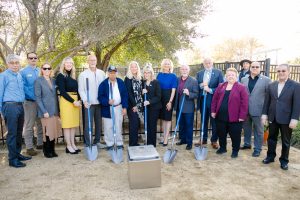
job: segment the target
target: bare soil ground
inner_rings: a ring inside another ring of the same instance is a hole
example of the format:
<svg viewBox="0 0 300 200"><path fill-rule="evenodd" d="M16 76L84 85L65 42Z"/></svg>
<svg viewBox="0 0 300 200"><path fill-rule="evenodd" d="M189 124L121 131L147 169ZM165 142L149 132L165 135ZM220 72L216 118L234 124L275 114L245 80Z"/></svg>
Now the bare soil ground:
<svg viewBox="0 0 300 200"><path fill-rule="evenodd" d="M215 150L209 147L209 152L207 160L203 161L195 161L193 151L186 151L184 146L178 147L178 153L173 164L166 164L162 163L161 173L162 177L162 187L155 188L131 190L129 186L127 172L126 149L124 152L124 162L119 165L113 164L105 150L101 151L97 160L93 162L87 161L83 153L76 155L65 154L63 145L57 145L58 158L48 159L42 156L42 152L31 160L26 162L27 167L21 169L17 169L9 167L7 161L7 150L3 149L0 152L0 200L6 200L37 199L66 200L70 199L83 200L129 199L133 200L138 199L186 199L190 200L197 199L229 199L258 200L262 199L291 200L300 200L300 150L293 148L290 151L290 162L288 171L281 171L277 157L276 162L268 165L263 165L261 161L266 156L266 148L265 146L261 156L257 158L251 157L252 150L240 151L238 159L230 159L231 149L224 155L216 155ZM161 156L167 149L158 145L157 149ZM278 148L278 155L280 155L281 148ZM229 142L228 147L232 146Z"/></svg>

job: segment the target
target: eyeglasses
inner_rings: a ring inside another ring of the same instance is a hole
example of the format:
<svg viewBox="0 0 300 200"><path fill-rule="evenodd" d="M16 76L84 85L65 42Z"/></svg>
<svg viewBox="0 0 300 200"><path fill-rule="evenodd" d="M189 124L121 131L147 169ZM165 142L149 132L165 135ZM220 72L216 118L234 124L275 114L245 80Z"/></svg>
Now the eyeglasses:
<svg viewBox="0 0 300 200"><path fill-rule="evenodd" d="M250 67L254 69L255 67L257 69L261 67L259 66L252 66Z"/></svg>
<svg viewBox="0 0 300 200"><path fill-rule="evenodd" d="M50 72L51 68L41 68L44 70L49 70Z"/></svg>
<svg viewBox="0 0 300 200"><path fill-rule="evenodd" d="M28 57L29 60L37 60L39 58L35 57Z"/></svg>
<svg viewBox="0 0 300 200"><path fill-rule="evenodd" d="M277 70L277 73L281 73L279 72L285 73L287 71L285 70Z"/></svg>
<svg viewBox="0 0 300 200"><path fill-rule="evenodd" d="M11 61L13 62L9 62L9 64L14 65L19 65L21 63L18 61L14 61L16 62Z"/></svg>

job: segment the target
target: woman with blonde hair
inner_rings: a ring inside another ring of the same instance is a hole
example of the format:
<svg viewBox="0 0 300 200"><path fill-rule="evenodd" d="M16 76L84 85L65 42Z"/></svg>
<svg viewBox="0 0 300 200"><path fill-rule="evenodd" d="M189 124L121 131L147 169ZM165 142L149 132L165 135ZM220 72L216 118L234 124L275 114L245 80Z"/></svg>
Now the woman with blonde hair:
<svg viewBox="0 0 300 200"><path fill-rule="evenodd" d="M143 94L147 94L143 104L145 106L147 106L147 145L152 145L156 148L156 140L157 126L157 122L162 105L161 104L161 90L160 85L158 81L154 79L154 73L153 69L150 65L146 65L143 69L143 71L145 86L143 90Z"/></svg>
<svg viewBox="0 0 300 200"><path fill-rule="evenodd" d="M35 94L36 100L38 107L38 116L41 120L43 131L43 148L44 156L48 158L56 157L58 156L55 151L55 139L57 139L59 135L60 131L58 112L57 97L55 85L55 80L51 76L52 70L50 64L46 63L41 66L40 76L35 82Z"/></svg>
<svg viewBox="0 0 300 200"><path fill-rule="evenodd" d="M177 78L175 74L173 72L173 64L171 60L169 59L163 59L161 63L161 72L158 74L157 79L160 84L161 90L161 98L162 108L160 112L160 119L162 119L162 121L164 137L163 141L159 142L164 145L162 146L167 146L168 142L168 139L171 126L172 119L173 103L177 86Z"/></svg>
<svg viewBox="0 0 300 200"><path fill-rule="evenodd" d="M66 149L66 153L75 154L79 154L77 153L81 151L75 146L75 131L78 126L79 128L79 115L80 111L79 109L81 106L81 101L79 100L78 87L78 83L76 79L76 71L73 59L69 57L64 58L60 67L59 73L56 79L56 83L58 87L60 94L60 105L59 103L60 110L60 114L64 136L67 145Z"/></svg>
<svg viewBox="0 0 300 200"><path fill-rule="evenodd" d="M138 132L140 124L140 121L142 121L144 116L143 115L143 101L142 92L143 86L141 72L139 65L136 61L131 61L129 65L127 70L127 74L124 81L128 92L128 108L129 128L129 146L137 146L138 144Z"/></svg>

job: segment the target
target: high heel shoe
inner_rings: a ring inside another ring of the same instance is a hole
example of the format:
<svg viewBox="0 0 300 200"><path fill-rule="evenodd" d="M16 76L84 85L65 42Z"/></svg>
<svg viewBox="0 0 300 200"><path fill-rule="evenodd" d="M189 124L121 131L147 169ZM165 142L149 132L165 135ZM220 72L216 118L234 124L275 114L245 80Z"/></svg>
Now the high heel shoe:
<svg viewBox="0 0 300 200"><path fill-rule="evenodd" d="M77 153L81 152L81 149L77 149L75 150Z"/></svg>
<svg viewBox="0 0 300 200"><path fill-rule="evenodd" d="M77 151L73 152L70 152L68 148L66 146L66 151L65 149L66 153L74 154L78 154L78 152Z"/></svg>
<svg viewBox="0 0 300 200"><path fill-rule="evenodd" d="M166 146L168 146L168 142L165 144L164 142L163 144L164 148Z"/></svg>

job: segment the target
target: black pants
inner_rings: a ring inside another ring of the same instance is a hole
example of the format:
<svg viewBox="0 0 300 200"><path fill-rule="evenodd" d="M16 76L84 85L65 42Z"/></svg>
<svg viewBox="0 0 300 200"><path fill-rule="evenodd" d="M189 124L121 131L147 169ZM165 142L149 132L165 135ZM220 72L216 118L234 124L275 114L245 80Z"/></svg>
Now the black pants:
<svg viewBox="0 0 300 200"><path fill-rule="evenodd" d="M276 156L276 148L278 135L280 130L281 135L282 145L281 157L279 158L280 162L286 164L290 161L288 159L289 155L290 143L292 133L292 129L290 129L288 124L278 124L275 119L269 126L268 146L267 157L274 159Z"/></svg>
<svg viewBox="0 0 300 200"><path fill-rule="evenodd" d="M160 111L161 110L149 109L147 111L147 131L148 129L147 136L147 145L154 145L152 146L156 147L157 124L158 119Z"/></svg>
<svg viewBox="0 0 300 200"><path fill-rule="evenodd" d="M138 144L138 133L140 124L140 120L137 112L133 112L132 109L128 109L129 126L129 146L137 146Z"/></svg>
<svg viewBox="0 0 300 200"><path fill-rule="evenodd" d="M101 112L101 108L100 104L96 104L98 105L91 105L90 108L90 115L91 125L91 129L92 135L94 132L95 136L94 139L93 144L99 143L102 130L102 123ZM84 116L85 114L84 123L84 141L87 146L90 145L90 141L88 125L88 111L85 107L84 110ZM93 120L95 124L95 133L93 130Z"/></svg>
<svg viewBox="0 0 300 200"><path fill-rule="evenodd" d="M227 132L230 135L232 143L232 151L234 152L238 152L240 147L241 139L242 123L240 122L228 122L222 121L217 119L216 122L217 131L219 139L220 148L224 150L226 150L227 140Z"/></svg>

